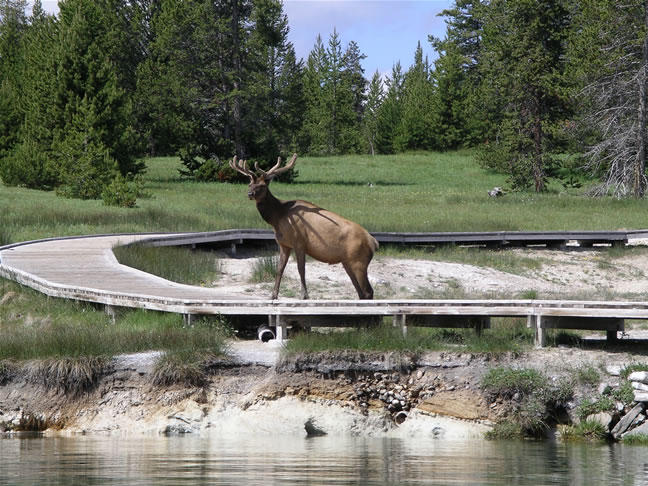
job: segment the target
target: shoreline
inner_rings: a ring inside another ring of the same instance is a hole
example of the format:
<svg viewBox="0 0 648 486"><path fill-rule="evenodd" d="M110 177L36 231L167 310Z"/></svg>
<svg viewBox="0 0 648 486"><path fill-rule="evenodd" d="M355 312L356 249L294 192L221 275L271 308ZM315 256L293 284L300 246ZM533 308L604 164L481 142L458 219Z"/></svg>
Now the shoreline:
<svg viewBox="0 0 648 486"><path fill-rule="evenodd" d="M195 434L240 433L303 436L316 435L386 437L481 438L498 422L510 418L515 400L488 395L480 386L482 378L494 366L541 369L554 381L576 368L593 365L613 369L637 362L637 355L570 348L554 348L513 355L492 356L467 353L432 352L416 356L394 353L339 352L289 357L270 365L271 356L278 356L279 347L255 342L243 342L231 359L210 364L209 382L202 386L155 386L151 381L154 360L159 353L139 353L117 357L91 390L73 397L55 389L30 383L19 373L10 381L0 386L0 430L8 434L27 425L40 426L45 435L104 434ZM567 413L573 413L580 402L597 393L600 383L575 390L574 398L567 406ZM604 375L601 383L614 383L614 375Z"/></svg>

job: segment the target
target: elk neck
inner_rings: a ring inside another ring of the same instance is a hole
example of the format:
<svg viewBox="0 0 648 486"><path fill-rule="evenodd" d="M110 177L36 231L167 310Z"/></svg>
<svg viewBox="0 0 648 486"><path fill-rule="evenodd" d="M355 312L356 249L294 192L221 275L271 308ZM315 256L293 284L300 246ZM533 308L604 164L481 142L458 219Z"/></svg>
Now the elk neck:
<svg viewBox="0 0 648 486"><path fill-rule="evenodd" d="M263 199L256 201L257 208L264 221L274 227L277 225L283 214L283 203L278 199L268 190L266 195Z"/></svg>

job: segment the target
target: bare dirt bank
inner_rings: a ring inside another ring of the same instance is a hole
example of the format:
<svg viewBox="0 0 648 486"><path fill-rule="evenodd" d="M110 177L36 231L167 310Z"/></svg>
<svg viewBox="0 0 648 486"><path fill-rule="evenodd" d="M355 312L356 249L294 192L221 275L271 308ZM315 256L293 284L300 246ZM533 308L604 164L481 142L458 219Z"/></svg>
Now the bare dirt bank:
<svg viewBox="0 0 648 486"><path fill-rule="evenodd" d="M224 433L255 434L393 436L479 437L510 413L510 404L500 398L488 397L480 387L481 378L493 365L539 369L555 380L585 365L608 370L639 362L635 354L566 348L537 350L517 356L491 357L471 354L435 353L413 356L392 354L330 353L280 361L275 367L267 362L278 351L259 342L244 342L234 348L236 357L230 362L213 363L208 384L200 387L175 386L162 388L151 383L151 370L156 353L132 355L118 357L92 390L77 396L69 396L53 388L31 384L18 373L0 388L0 431L34 428L49 429L48 433L195 434ZM595 385L575 390L574 399L567 407L573 410L584 397L597 393ZM602 384L618 379L602 371Z"/></svg>

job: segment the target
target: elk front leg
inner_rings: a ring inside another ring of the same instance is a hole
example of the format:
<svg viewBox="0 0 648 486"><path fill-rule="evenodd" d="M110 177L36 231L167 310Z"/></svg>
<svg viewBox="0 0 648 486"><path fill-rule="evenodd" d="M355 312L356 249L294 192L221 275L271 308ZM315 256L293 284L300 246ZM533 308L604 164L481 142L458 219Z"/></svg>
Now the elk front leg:
<svg viewBox="0 0 648 486"><path fill-rule="evenodd" d="M284 246L280 246L280 255L279 262L277 268L277 273L274 287L273 292L271 298L273 300L277 299L279 291L281 280L290 255L291 250L292 249Z"/></svg>
<svg viewBox="0 0 648 486"><path fill-rule="evenodd" d="M297 262L298 271L300 276L301 286L301 299L305 300L309 299L306 285L305 274L305 263L306 257L305 252L296 249L295 251Z"/></svg>

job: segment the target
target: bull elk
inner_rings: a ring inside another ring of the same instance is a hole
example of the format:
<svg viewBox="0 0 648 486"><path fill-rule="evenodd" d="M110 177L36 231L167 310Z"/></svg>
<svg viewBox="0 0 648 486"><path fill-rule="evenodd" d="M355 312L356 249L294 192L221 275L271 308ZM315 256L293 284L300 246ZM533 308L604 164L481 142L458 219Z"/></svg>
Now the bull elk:
<svg viewBox="0 0 648 486"><path fill-rule="evenodd" d="M248 168L245 160L237 160L236 155L230 162L230 167L249 178L248 198L256 201L257 208L262 218L273 227L276 240L280 248L280 256L272 295L272 299L277 299L283 273L291 253L294 249L301 282L301 299L308 299L305 277L305 260L308 255L324 263L333 264L341 263L349 276L358 294L360 299L372 299L374 294L367 275L367 268L379 244L363 227L336 214L306 201L296 200L285 201L277 199L269 190L269 184L278 175L293 168L298 154L294 154L288 163L282 167L280 157L275 165L267 172L261 169L255 164L256 174Z"/></svg>

